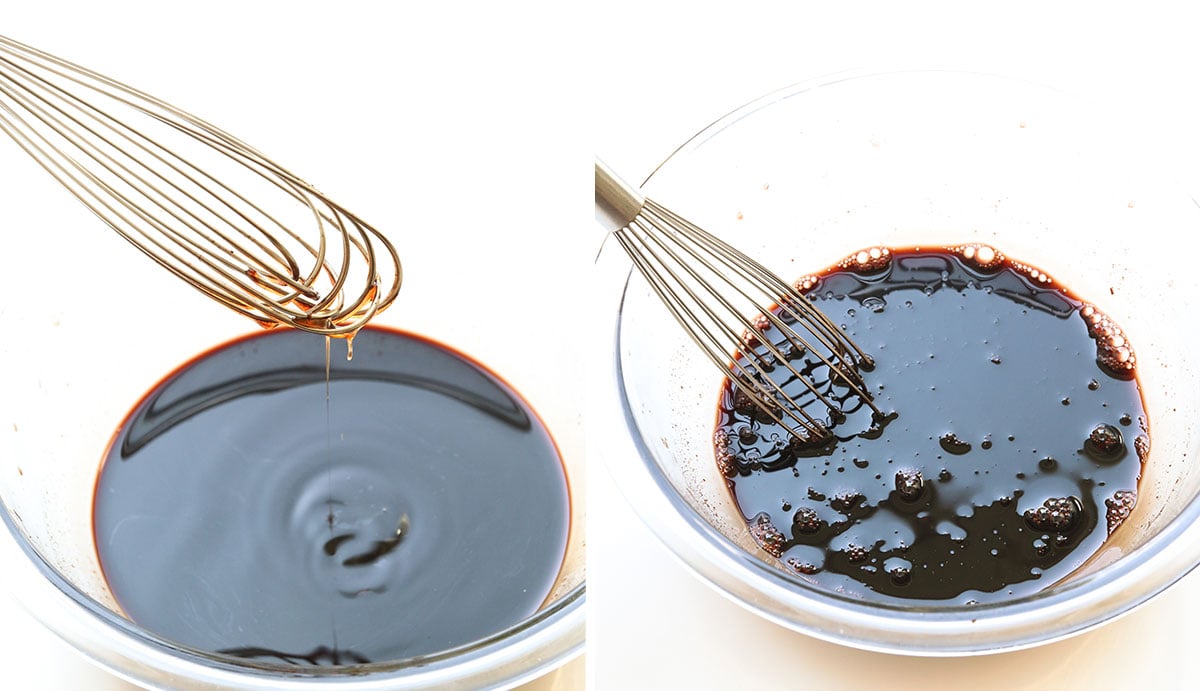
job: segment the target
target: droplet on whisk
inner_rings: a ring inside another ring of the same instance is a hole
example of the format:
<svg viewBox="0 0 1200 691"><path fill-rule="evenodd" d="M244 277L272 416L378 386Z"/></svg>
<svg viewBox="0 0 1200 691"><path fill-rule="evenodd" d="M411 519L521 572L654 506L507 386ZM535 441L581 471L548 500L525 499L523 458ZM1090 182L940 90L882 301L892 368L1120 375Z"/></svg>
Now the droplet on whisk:
<svg viewBox="0 0 1200 691"><path fill-rule="evenodd" d="M390 305L398 291L402 273L396 249L382 233L241 141L202 120L134 88L0 36L0 129L110 228L170 272L223 305L271 329L282 323L322 335L352 332ZM287 220L297 211L307 220L298 224Z"/></svg>

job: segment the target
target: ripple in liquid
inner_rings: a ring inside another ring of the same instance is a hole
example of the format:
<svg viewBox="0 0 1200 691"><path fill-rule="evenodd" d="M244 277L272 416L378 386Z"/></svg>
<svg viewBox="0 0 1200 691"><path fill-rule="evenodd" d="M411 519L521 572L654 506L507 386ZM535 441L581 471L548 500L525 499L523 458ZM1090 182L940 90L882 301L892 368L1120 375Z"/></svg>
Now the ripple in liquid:
<svg viewBox="0 0 1200 691"><path fill-rule="evenodd" d="M173 641L204 650L268 661L318 665L401 659L441 651L496 633L534 613L550 590L561 566L569 522L569 497L563 468L553 441L529 406L507 385L469 359L426 340L396 332L367 328L356 336L354 360L332 362L327 406L323 338L295 331L272 332L240 340L206 353L168 377L139 403L114 438L98 479L94 511L96 544L104 574L119 604L133 621Z"/></svg>

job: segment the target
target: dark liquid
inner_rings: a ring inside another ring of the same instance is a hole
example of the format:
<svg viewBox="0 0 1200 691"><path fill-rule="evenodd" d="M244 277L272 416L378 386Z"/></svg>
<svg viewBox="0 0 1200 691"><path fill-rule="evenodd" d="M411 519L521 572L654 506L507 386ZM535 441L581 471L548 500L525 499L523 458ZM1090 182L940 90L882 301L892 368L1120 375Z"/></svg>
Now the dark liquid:
<svg viewBox="0 0 1200 691"><path fill-rule="evenodd" d="M1142 461L1149 449L1148 422L1134 374L1134 354L1117 325L1035 269L1002 258L991 250L973 247L956 251L881 251L876 261L861 253L825 274L804 279L798 284L876 363L875 369L862 373L883 417L873 414L845 388L829 382L828 368L811 362L809 354L793 353L793 361L851 411L845 422L828 421L837 439L824 445L799 444L725 384L718 419L715 449L736 501L760 545L804 579L824 588L884 601L894 598L980 603L1029 594L1051 585L1093 555L1133 508ZM797 392L812 414L828 420L827 410Z"/></svg>
<svg viewBox="0 0 1200 691"><path fill-rule="evenodd" d="M315 665L394 660L441 651L499 632L537 611L558 575L568 535L569 499L564 470L553 441L529 406L504 383L468 359L426 340L394 332L366 328L355 337L353 361L333 356L327 406L324 337L288 330L246 338L203 355L165 380L138 405L114 439L98 479L94 516L96 544L104 574L119 604L132 620L170 640L204 650L265 661Z"/></svg>

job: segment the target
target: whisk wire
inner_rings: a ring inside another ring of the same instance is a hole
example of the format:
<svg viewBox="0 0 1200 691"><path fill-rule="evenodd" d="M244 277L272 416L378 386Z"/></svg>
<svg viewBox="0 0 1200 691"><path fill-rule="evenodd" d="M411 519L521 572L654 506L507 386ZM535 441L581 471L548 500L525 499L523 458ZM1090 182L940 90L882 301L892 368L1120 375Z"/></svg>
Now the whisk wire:
<svg viewBox="0 0 1200 691"><path fill-rule="evenodd" d="M729 344L742 342L742 335L756 328L743 313L732 304L726 292L709 290L699 293L691 287L711 285L712 276L719 276L725 271L732 271L746 278L747 274L729 263L714 264L713 258L729 259L720 246L709 242L716 239L686 220L672 214L652 200L648 200L642 216L650 222L636 220L629 226L639 228L644 247L656 246L658 250L649 252L656 258L660 276L670 270L687 275L692 281L676 281L682 293L668 290L670 300L681 305L681 311L687 319L684 323L704 334L703 346L718 363L729 362ZM770 369L755 350L743 348L743 357L735 360L729 365L738 376L733 379L749 394L769 402L784 391L766 374ZM802 377L770 340L763 340L762 345L816 396L821 394L808 378ZM787 405L783 410L795 422L814 433L818 431L820 423L802 408ZM747 300L754 300L745 283L729 282L730 290ZM793 333L793 338L810 347L803 339ZM706 319L698 319L695 309L702 313ZM681 250L688 256L683 258L674 248ZM697 267L707 269L707 277ZM673 236L669 245L665 239Z"/></svg>
<svg viewBox="0 0 1200 691"><path fill-rule="evenodd" d="M722 349L720 339L704 320L699 319L695 311L682 299L675 288L661 278L661 269L649 260L645 248L638 245L639 241L633 233L617 231L614 236L630 256L636 267L671 314L681 325L706 357L719 368L732 368L730 381L745 394L760 403L765 413L770 416L778 423L790 429L792 424L787 423L780 417L776 407L768 404L777 392L767 389L761 381L738 363L729 364L729 354ZM822 429L819 423L800 407L786 407L781 411L791 418L791 423L797 424L811 435L819 434Z"/></svg>
<svg viewBox="0 0 1200 691"><path fill-rule="evenodd" d="M0 36L0 129L116 232L156 262L218 302L266 325L284 324L326 335L350 335L393 301L398 292L402 273L396 249L381 233L239 139L167 103L100 74ZM330 245L325 234L338 234L341 240Z"/></svg>
<svg viewBox="0 0 1200 691"><path fill-rule="evenodd" d="M719 259L722 269L703 259L704 266L717 275L723 270L734 273L743 280L739 282L729 281L730 288L748 301L776 300L787 309L793 320L802 322L809 321L804 312L798 312L785 302L790 287L777 280L773 280L773 274L726 243L648 199L648 212L666 219L670 224L671 232L677 232L688 238L692 245ZM806 338L793 330L769 309L761 314L787 335L789 330L788 340L798 343L807 349L813 350L813 344ZM744 332L758 329L744 314L733 307L720 292L713 296L734 315ZM841 359L843 352L836 339L828 338L823 329L809 329L810 333L818 339L819 344ZM685 265L685 270L697 280L702 280ZM748 286L753 286L759 294L751 295ZM763 344L770 348L772 343L768 340ZM702 258L699 253L693 252L693 257Z"/></svg>
<svg viewBox="0 0 1200 691"><path fill-rule="evenodd" d="M102 143L127 160L134 161L138 160L111 137L97 131L96 126L88 124L56 105L45 96L27 88L26 93L40 101L45 107L35 105L11 90L4 89L5 95L22 104L44 124L50 127L78 150L100 164L110 173L130 186L135 187L122 174L130 176L156 193L155 203L165 211L171 211L161 203L166 202L190 215L227 242L234 242L195 214L124 164L113 155L104 151L96 142ZM45 90L51 90L61 98L71 100L78 108L78 113L89 116L102 127L107 123L111 133L150 156L205 192L213 199L222 202L221 198L180 167L189 165L175 156L177 163L167 160L160 152L173 157L170 151L158 146L159 151L150 150L143 142L156 145L94 105L80 101L76 96L7 60L0 58L14 73L35 81ZM147 166L146 170L175 191L222 221L229 223L221 214L189 191L155 169ZM261 241L258 237L242 232L243 236L252 241L265 251L277 250L276 259L288 262L298 273L298 266L278 241L267 235L270 245ZM58 152L76 168L98 184L103 184L102 180L65 152ZM92 138L80 137L58 117L47 112L44 108L50 108L73 123ZM30 126L29 130L38 136L45 146L53 147L52 143ZM253 222L232 204L225 203L227 207L247 221ZM127 196L118 196L127 208L134 209ZM247 200L225 187L227 192L248 204ZM248 257L254 256L235 244L235 248ZM202 251L204 246L197 243L190 243L193 247ZM115 195L117 190L107 185L107 191ZM219 257L219 253L209 252L210 256ZM183 221L178 215L172 212L176 220ZM196 230L194 226L189 225L189 229ZM45 153L45 147L38 148ZM169 232L169 225L163 232ZM268 265L261 265L265 271ZM219 181L209 180L219 185ZM120 169L120 174L113 166Z"/></svg>
<svg viewBox="0 0 1200 691"><path fill-rule="evenodd" d="M137 245L145 241L176 261L161 263L169 269L184 267L195 270L193 265L168 245L147 234L140 240L131 236L129 232L138 232L138 224L125 213L131 213L155 229L229 280L234 281L241 280L238 275L229 273L209 260L214 259L227 268L240 268L221 255L174 231L171 225L163 224L143 208L131 202L129 198L74 157L50 148L50 144L34 129L30 128L23 132L5 127L6 132L77 198L118 232ZM224 293L202 279L176 271L182 278L200 282L199 287L211 296L226 302L229 306L238 307L239 301L229 302ZM101 153L90 157L119 180L129 183L108 162L112 158ZM195 232L200 232L171 209L157 205L176 220L184 223ZM5 106L13 122L28 125L25 120ZM49 115L42 118L42 122L57 122ZM45 114L39 109L29 105L30 112ZM110 201L117 201L124 211L114 206ZM158 257L158 253L148 252L153 259ZM87 149L81 144L80 148L86 155ZM266 295L260 295L263 301L267 300Z"/></svg>
<svg viewBox="0 0 1200 691"><path fill-rule="evenodd" d="M730 283L732 287L749 300L766 298L775 301L781 313L785 313L796 322L802 323L821 347L816 349L803 335L793 330L771 310L764 311L761 315L782 331L791 331L787 340L798 342L824 360L823 364L860 383L861 379L856 366L861 362L869 362L869 357L850 340L844 337L836 325L822 312L811 307L806 298L775 274L724 241L651 200L646 200L649 210L667 221L672 231L685 235L697 246L720 258L723 267L746 280L743 284ZM740 285L754 285L761 295L751 297ZM754 325L740 312L734 312L747 329L755 329ZM837 363L824 359L824 352L830 352ZM718 271L708 263L710 270Z"/></svg>
<svg viewBox="0 0 1200 691"><path fill-rule="evenodd" d="M813 415L799 399L816 402L827 410L834 425L847 414L837 401L856 399L876 416L881 415L866 389L859 370L873 367L870 358L806 297L762 266L725 242L626 185L597 160L597 212L656 295L705 356L724 372L734 388L757 406L761 415L787 429L794 437L807 444L822 445L833 437L827 422ZM829 372L827 382L814 379L822 367ZM837 385L849 392L844 398L830 387ZM795 381L802 385L803 395L794 395ZM792 360L803 356L803 367Z"/></svg>
<svg viewBox="0 0 1200 691"><path fill-rule="evenodd" d="M813 307L808 299L765 267L722 240L651 200L646 201L655 214L669 220L672 230L687 235L692 242L722 259L721 266L745 279L744 283L729 282L731 287L748 300L774 300L778 310L766 309L760 314L785 335L785 340L806 348L858 395L870 404L870 399L861 388L864 384L859 367L872 367L872 360L852 340L847 338L825 313ZM770 339L765 339L762 344L797 377L807 385L809 381L798 374L773 346ZM782 319L780 314L790 317L794 322L803 324L806 332L814 336L817 347ZM741 324L751 332L761 330L740 312L734 312ZM759 294L753 297L739 286L753 285ZM712 264L706 264L712 271L718 271Z"/></svg>
<svg viewBox="0 0 1200 691"><path fill-rule="evenodd" d="M754 328L723 292L709 289L715 276L720 276L730 268L714 262L713 247L704 243L704 232L693 226L690 233L680 233L679 219L668 224L661 212L662 207L647 199L643 214L626 227L614 232L617 238L672 314L685 328L704 354L717 366L729 369L733 383L746 395L759 402L764 413L789 429L799 426L810 439L824 435L825 426L801 407L792 405L779 406L776 400L787 395L781 385L767 374L769 368L754 349L743 349L745 356L731 361L731 344L741 344L743 332ZM808 380L797 372L772 342L763 341L778 363L784 364L794 377L806 384L816 397L822 395ZM752 298L744 285L729 283L734 292L748 299Z"/></svg>

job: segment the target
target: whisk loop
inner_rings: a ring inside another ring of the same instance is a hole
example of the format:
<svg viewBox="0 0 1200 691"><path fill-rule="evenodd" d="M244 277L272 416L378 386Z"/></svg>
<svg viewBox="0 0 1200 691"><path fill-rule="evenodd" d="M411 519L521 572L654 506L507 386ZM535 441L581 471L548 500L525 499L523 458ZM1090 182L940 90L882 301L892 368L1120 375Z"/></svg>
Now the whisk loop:
<svg viewBox="0 0 1200 691"><path fill-rule="evenodd" d="M127 85L15 41L0 36L0 129L116 232L162 266L218 302L269 327L281 324L324 335L351 335L395 299L402 279L396 249L379 231L237 138L194 116Z"/></svg>
<svg viewBox="0 0 1200 691"><path fill-rule="evenodd" d="M813 399L825 408L833 425L844 417L843 409L830 393L829 385L844 386L852 396L879 416L860 373L873 367L872 361L832 321L795 288L735 248L650 199L646 199L618 178L601 161L596 162L597 215L606 223L641 275L699 348L760 411L805 444L821 445L831 439L828 421L810 413L798 398ZM829 370L829 380L823 384L814 381L812 371L796 369L795 357L806 353Z"/></svg>

